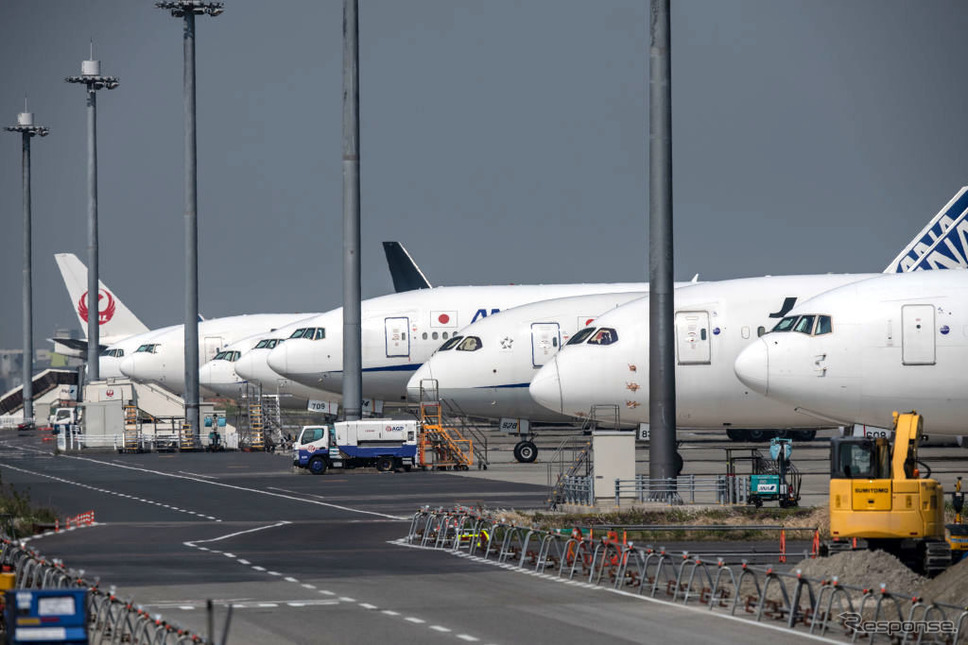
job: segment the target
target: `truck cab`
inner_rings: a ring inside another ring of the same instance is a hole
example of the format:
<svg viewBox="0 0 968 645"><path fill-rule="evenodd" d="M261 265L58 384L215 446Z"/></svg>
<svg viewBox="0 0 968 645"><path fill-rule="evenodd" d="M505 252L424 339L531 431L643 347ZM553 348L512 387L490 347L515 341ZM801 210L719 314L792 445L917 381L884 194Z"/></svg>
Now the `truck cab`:
<svg viewBox="0 0 968 645"><path fill-rule="evenodd" d="M415 463L419 433L418 423L414 420L375 419L369 420L339 422L332 424L306 426L302 429L293 447L293 465L308 469L312 474L321 475L329 468L345 468L375 466L379 471L410 470Z"/></svg>

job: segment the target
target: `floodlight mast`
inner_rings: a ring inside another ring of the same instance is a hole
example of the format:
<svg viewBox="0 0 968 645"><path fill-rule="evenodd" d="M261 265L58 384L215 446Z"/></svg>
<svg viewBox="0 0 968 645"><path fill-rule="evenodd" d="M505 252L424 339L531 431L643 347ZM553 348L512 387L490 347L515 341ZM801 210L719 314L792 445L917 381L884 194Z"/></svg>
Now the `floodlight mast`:
<svg viewBox="0 0 968 645"><path fill-rule="evenodd" d="M185 415L195 446L200 445L199 398L198 287L197 196L196 84L195 79L195 15L219 16L224 10L222 2L204 2L200 0L167 0L154 3L157 8L170 11L171 16L184 19L183 41L184 57L185 170L185 235L186 269L184 339Z"/></svg>
<svg viewBox="0 0 968 645"><path fill-rule="evenodd" d="M100 350L99 273L97 169L97 135L96 92L102 89L115 90L119 84L118 77L100 75L100 61L93 58L93 42L91 48L91 58L82 62L82 75L66 77L65 82L85 85L87 89L88 189L88 286L86 302L87 318L87 367L88 381L99 381L99 358Z"/></svg>
<svg viewBox="0 0 968 645"><path fill-rule="evenodd" d="M35 136L43 137L49 135L49 128L33 124L33 114L28 112L25 99L24 112L18 114L18 122L16 126L5 127L5 131L21 133L22 140L22 165L24 228L23 251L23 350L22 368L23 382L22 388L23 418L25 424L33 422L33 392L32 385L33 369L32 290L31 175L30 141Z"/></svg>

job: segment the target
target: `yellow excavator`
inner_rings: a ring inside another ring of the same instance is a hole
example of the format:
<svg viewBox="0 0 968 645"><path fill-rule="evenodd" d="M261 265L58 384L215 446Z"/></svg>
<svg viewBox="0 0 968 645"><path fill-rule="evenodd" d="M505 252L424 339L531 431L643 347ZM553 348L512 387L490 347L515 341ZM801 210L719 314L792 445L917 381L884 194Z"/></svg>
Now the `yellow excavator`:
<svg viewBox="0 0 968 645"><path fill-rule="evenodd" d="M952 563L952 550L946 539L944 519L944 493L939 482L930 478L930 470L917 459L918 446L923 434L923 419L915 412L901 414L894 412L894 449L887 438L842 437L831 440L830 519L831 542L828 546L827 552L850 549L855 538L864 540L869 550L882 550L893 554L914 570L929 576L937 575Z"/></svg>

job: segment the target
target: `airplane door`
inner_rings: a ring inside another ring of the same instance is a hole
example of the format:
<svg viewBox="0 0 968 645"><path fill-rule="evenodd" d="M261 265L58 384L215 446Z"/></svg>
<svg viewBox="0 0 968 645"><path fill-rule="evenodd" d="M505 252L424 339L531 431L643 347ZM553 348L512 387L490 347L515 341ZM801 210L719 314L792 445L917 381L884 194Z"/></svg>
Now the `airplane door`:
<svg viewBox="0 0 968 645"><path fill-rule="evenodd" d="M676 344L678 364L682 365L691 364L709 364L711 358L709 320L709 314L705 311L676 312L675 319Z"/></svg>
<svg viewBox="0 0 968 645"><path fill-rule="evenodd" d="M204 337L204 352L202 358L203 363L212 360L216 354L222 347L224 343L224 339L221 337Z"/></svg>
<svg viewBox="0 0 968 645"><path fill-rule="evenodd" d="M532 358L533 366L537 368L542 366L558 351L560 344L559 324L555 323L532 323L531 328L532 352Z"/></svg>
<svg viewBox="0 0 968 645"><path fill-rule="evenodd" d="M409 357L410 350L409 331L409 319L406 317L392 317L385 320L386 357Z"/></svg>
<svg viewBox="0 0 968 645"><path fill-rule="evenodd" d="M902 364L907 365L930 365L935 364L935 309L933 305L903 305L902 310Z"/></svg>

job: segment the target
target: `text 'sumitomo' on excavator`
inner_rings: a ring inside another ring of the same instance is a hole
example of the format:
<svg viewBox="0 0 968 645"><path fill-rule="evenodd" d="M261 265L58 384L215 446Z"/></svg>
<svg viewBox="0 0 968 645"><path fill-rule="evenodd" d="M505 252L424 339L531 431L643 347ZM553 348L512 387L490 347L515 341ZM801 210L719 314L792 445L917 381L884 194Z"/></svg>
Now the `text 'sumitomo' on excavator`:
<svg viewBox="0 0 968 645"><path fill-rule="evenodd" d="M890 441L884 438L849 437L833 438L831 444L830 516L831 536L836 540L831 547L849 545L852 538L864 539L869 549L878 549L894 554L914 570L930 575L938 574L951 564L951 549L945 538L943 490L938 481L921 476L917 454L923 428L922 417L914 412L902 414L895 412L893 450Z"/></svg>

